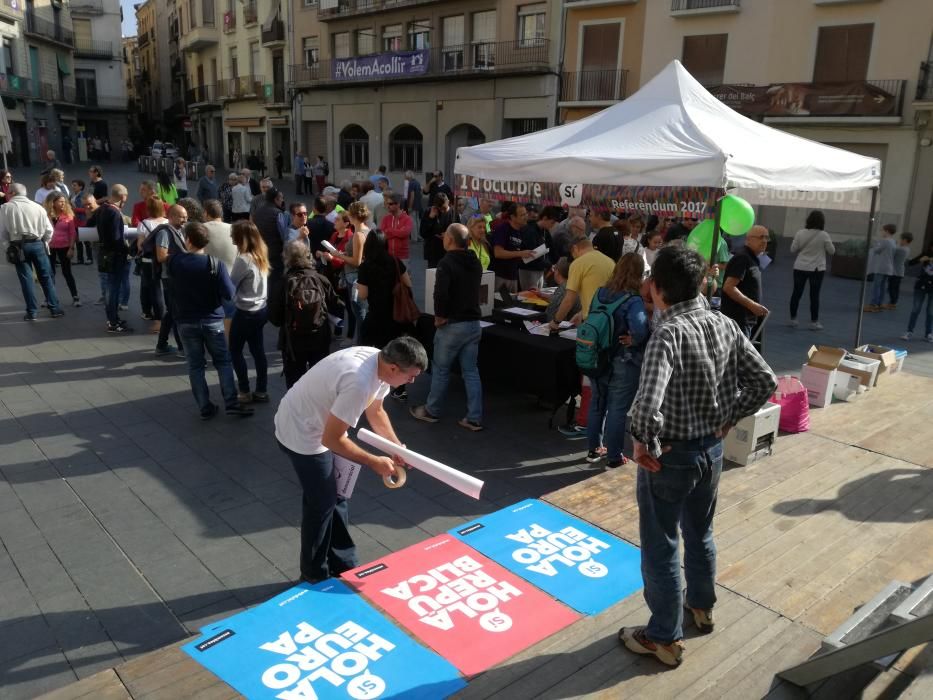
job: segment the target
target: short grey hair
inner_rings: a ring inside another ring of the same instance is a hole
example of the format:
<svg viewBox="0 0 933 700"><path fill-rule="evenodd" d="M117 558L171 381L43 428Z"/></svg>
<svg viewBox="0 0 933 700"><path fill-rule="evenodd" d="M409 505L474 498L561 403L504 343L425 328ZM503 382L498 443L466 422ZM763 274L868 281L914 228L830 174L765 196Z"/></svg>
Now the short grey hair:
<svg viewBox="0 0 933 700"><path fill-rule="evenodd" d="M25 185L17 182L13 182L10 186L10 189L14 196L27 196L27 189Z"/></svg>
<svg viewBox="0 0 933 700"><path fill-rule="evenodd" d="M428 359L426 351L422 344L414 338L406 335L390 341L380 352L380 356L385 362L396 365L401 369L405 370L415 368L425 372L428 366Z"/></svg>
<svg viewBox="0 0 933 700"><path fill-rule="evenodd" d="M406 170L403 176L407 179L414 179L414 174L412 170Z"/></svg>
<svg viewBox="0 0 933 700"><path fill-rule="evenodd" d="M352 187L352 181L350 180L343 180L342 182L341 180L340 188L344 190L349 191Z"/></svg>
<svg viewBox="0 0 933 700"><path fill-rule="evenodd" d="M295 268L311 268L312 264L309 246L299 240L294 240L287 243L284 248L283 255L284 264L286 269Z"/></svg>

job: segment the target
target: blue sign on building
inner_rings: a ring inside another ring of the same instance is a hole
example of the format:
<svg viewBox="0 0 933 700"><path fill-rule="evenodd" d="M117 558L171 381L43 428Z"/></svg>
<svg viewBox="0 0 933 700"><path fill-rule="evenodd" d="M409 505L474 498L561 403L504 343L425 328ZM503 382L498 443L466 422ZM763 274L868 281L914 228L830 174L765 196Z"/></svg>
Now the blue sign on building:
<svg viewBox="0 0 933 700"><path fill-rule="evenodd" d="M332 60L332 79L342 81L367 80L379 80L422 75L428 71L430 56L430 50L414 50Z"/></svg>

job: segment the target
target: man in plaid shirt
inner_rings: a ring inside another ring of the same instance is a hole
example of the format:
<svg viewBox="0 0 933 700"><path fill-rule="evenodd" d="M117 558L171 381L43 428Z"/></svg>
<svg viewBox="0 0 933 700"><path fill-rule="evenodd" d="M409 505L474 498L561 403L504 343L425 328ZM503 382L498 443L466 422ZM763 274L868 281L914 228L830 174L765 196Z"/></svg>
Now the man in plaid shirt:
<svg viewBox="0 0 933 700"><path fill-rule="evenodd" d="M698 291L709 267L697 252L681 247L662 248L652 267L650 291L659 316L645 352L639 389L630 412L635 460L639 466L637 481L644 594L651 616L647 626L622 628L618 636L628 649L640 654L653 655L667 665L679 666L684 654L682 627L685 608L701 632L713 631L712 611L715 601L715 547L712 526L722 465L722 438L739 419L755 413L776 389L776 376L733 321L712 310ZM683 531L685 551L686 600L682 601L677 526Z"/></svg>

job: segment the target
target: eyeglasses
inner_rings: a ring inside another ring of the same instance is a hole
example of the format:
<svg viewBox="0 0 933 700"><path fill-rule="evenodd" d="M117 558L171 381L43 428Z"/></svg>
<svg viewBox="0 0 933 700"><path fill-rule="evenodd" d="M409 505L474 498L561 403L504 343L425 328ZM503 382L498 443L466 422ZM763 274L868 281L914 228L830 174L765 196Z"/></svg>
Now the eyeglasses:
<svg viewBox="0 0 933 700"><path fill-rule="evenodd" d="M296 210L295 215L301 217L307 217L309 212L305 211L297 211Z"/></svg>

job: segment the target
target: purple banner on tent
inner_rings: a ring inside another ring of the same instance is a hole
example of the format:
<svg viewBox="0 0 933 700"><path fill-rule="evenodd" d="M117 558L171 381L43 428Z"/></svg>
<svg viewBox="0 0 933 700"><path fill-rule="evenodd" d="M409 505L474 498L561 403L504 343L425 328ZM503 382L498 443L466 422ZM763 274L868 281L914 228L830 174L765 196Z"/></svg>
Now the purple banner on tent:
<svg viewBox="0 0 933 700"><path fill-rule="evenodd" d="M527 181L499 181L458 174L455 181L457 195L461 196L502 201L533 202L543 206L582 207L664 217L713 218L716 200L726 193L721 188L680 186L664 187L598 185Z"/></svg>
<svg viewBox="0 0 933 700"><path fill-rule="evenodd" d="M342 59L333 59L332 64L332 79L341 81L366 80L385 78L393 78L422 75L427 72L430 54L430 50L416 50Z"/></svg>

